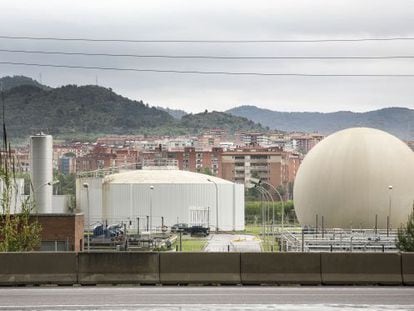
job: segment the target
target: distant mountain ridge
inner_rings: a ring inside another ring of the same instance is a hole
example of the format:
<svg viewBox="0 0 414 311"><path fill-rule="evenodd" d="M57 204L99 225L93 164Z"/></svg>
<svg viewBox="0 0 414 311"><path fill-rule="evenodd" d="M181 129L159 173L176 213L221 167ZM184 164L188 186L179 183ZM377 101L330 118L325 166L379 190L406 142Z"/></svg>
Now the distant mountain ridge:
<svg viewBox="0 0 414 311"><path fill-rule="evenodd" d="M176 119L180 120L182 117L188 114L186 111L178 109L171 109L167 107L167 108L162 107L158 106L156 108L160 110L164 111L168 113L173 117Z"/></svg>
<svg viewBox="0 0 414 311"><path fill-rule="evenodd" d="M167 135L197 134L206 129L222 127L230 131L255 129L256 130L264 130L261 126L245 118L235 116L221 112L216 112L184 115L180 120L174 118L167 112L145 104L141 101L132 100L117 94L111 89L93 85L80 86L70 85L54 88L50 88L26 77L16 76L0 78L0 82L7 86L4 91L5 119L8 131L11 136L22 138L41 131L63 138L95 137L104 134L134 134Z"/></svg>
<svg viewBox="0 0 414 311"><path fill-rule="evenodd" d="M226 111L226 112L236 116L245 117L255 122L273 129L277 129L291 132L295 131L308 132L318 132L326 135L350 127L371 127L386 131L398 137L403 140L414 140L414 109L395 107L381 109L367 112L359 113L347 111L341 111L330 113L308 112L281 112L264 109L253 106L239 106Z"/></svg>
<svg viewBox="0 0 414 311"><path fill-rule="evenodd" d="M206 111L201 113L195 114L187 114L181 118L181 123L183 127L189 128L196 129L200 132L207 129L216 128L226 129L229 133L233 133L237 131L264 131L268 130L261 125L254 122L244 117L233 116L233 115L223 112L219 112L215 111L209 112Z"/></svg>
<svg viewBox="0 0 414 311"><path fill-rule="evenodd" d="M1 78L0 79L0 90L2 90L6 91L18 86L27 85L34 86L38 87L42 89L51 89L51 88L47 86L42 84L35 80L29 77L23 76L6 76Z"/></svg>
<svg viewBox="0 0 414 311"><path fill-rule="evenodd" d="M42 130L55 135L83 133L101 133L124 134L133 133L142 128L153 128L161 124L171 123L174 119L167 113L148 106L141 101L134 101L116 94L112 90L92 85L84 86L69 85L49 90L45 90L33 85L21 85L5 92L5 117L7 126L11 134L19 136L27 135Z"/></svg>

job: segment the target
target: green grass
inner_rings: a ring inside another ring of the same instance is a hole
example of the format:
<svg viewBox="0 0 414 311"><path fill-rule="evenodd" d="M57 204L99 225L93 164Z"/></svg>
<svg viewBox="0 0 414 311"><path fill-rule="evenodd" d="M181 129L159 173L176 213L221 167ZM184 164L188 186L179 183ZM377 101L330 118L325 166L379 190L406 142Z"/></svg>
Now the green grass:
<svg viewBox="0 0 414 311"><path fill-rule="evenodd" d="M182 251L185 252L195 252L202 251L207 243L207 239L203 238L195 238L184 236L183 235L182 242ZM177 244L179 250L179 236L174 244L173 247L175 249Z"/></svg>
<svg viewBox="0 0 414 311"><path fill-rule="evenodd" d="M262 230L262 226L255 225L251 224L246 224L245 226L245 230L241 232L241 233L253 235L257 236L261 235L263 228Z"/></svg>

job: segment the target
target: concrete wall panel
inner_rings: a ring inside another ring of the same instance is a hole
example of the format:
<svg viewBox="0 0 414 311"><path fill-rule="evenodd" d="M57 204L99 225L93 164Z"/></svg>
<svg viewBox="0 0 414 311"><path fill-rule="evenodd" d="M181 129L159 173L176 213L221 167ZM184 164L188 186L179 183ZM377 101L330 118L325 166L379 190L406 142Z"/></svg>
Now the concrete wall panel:
<svg viewBox="0 0 414 311"><path fill-rule="evenodd" d="M160 253L160 277L161 283L166 284L237 284L241 283L240 272L240 253Z"/></svg>
<svg viewBox="0 0 414 311"><path fill-rule="evenodd" d="M403 253L401 254L402 258L402 276L404 285L414 285L414 253Z"/></svg>
<svg viewBox="0 0 414 311"><path fill-rule="evenodd" d="M80 284L119 284L123 283L130 284L150 284L159 283L159 253L123 252L112 253L109 252L105 253L78 253L78 279Z"/></svg>
<svg viewBox="0 0 414 311"><path fill-rule="evenodd" d="M2 253L0 256L0 285L18 285L41 284L73 284L77 282L77 262L76 253L63 252L53 253L28 253Z"/></svg>
<svg viewBox="0 0 414 311"><path fill-rule="evenodd" d="M321 278L320 253L241 253L241 278L243 284L284 284L288 283L299 284L321 284Z"/></svg>
<svg viewBox="0 0 414 311"><path fill-rule="evenodd" d="M401 265L401 255L396 253L321 253L322 284L344 284L348 285L361 284L372 284L395 285L402 284Z"/></svg>

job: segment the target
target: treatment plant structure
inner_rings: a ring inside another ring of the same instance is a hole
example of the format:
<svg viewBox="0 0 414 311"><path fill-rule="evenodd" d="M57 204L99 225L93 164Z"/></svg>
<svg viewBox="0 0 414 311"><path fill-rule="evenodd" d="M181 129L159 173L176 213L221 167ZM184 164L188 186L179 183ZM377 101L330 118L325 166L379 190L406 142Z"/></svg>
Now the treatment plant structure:
<svg viewBox="0 0 414 311"><path fill-rule="evenodd" d="M323 221L326 228L358 228L369 229L374 228L395 229L406 223L408 216L412 210L414 201L414 153L406 144L397 138L385 132L369 128L351 128L334 133L323 140L308 153L298 171L294 187L294 201L296 214L302 226L312 226Z"/></svg>
<svg viewBox="0 0 414 311"><path fill-rule="evenodd" d="M124 223L130 228L146 231L156 230L179 223L207 226L214 230L227 231L244 229L244 185L235 183L208 175L179 170L146 169L129 171L100 177L81 177L76 180L76 196L77 208L85 214L85 223L92 227L95 223Z"/></svg>

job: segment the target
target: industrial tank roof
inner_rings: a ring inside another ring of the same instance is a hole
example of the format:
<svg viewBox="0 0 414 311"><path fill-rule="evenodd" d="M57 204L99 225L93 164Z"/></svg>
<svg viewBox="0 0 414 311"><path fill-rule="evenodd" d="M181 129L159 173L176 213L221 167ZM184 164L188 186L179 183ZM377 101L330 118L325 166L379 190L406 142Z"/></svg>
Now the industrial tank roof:
<svg viewBox="0 0 414 311"><path fill-rule="evenodd" d="M104 182L120 184L213 184L208 179L219 184L233 184L232 182L209 175L179 170L133 170L135 171L130 171L106 176Z"/></svg>

